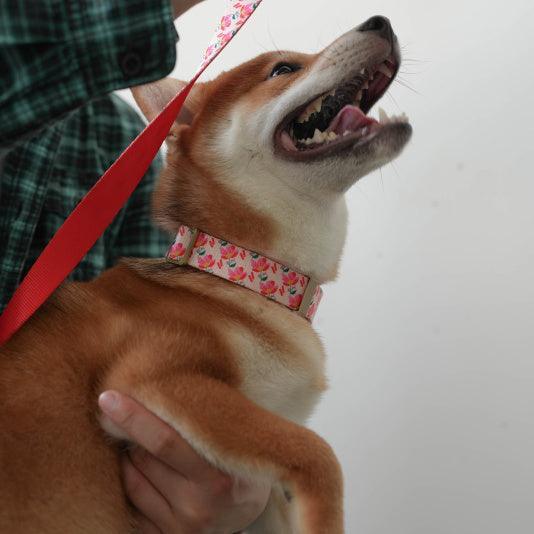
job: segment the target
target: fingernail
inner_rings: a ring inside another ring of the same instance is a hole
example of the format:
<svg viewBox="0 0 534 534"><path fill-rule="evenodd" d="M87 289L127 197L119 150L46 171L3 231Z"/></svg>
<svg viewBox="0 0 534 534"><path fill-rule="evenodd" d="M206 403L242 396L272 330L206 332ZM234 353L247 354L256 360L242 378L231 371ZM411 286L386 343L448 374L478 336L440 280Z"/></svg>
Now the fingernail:
<svg viewBox="0 0 534 534"><path fill-rule="evenodd" d="M100 394L98 401L101 408L104 412L111 413L115 412L117 410L119 403L119 396L116 392L112 391L107 391Z"/></svg>

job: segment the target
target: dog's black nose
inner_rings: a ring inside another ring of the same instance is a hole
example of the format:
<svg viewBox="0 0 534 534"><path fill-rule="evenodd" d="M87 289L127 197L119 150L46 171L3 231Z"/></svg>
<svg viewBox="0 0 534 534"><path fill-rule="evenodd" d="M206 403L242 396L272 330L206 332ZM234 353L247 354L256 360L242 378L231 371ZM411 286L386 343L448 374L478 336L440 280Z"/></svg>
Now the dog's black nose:
<svg viewBox="0 0 534 534"><path fill-rule="evenodd" d="M358 27L358 31L365 32L374 32L391 43L393 43L394 39L394 33L390 22L388 18L381 16L373 16L365 22Z"/></svg>

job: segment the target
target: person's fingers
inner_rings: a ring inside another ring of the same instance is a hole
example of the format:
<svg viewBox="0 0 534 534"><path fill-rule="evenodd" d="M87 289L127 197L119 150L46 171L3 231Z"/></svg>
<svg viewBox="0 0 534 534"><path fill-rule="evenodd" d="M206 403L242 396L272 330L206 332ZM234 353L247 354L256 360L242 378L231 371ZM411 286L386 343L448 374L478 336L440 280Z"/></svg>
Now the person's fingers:
<svg viewBox="0 0 534 534"><path fill-rule="evenodd" d="M173 513L170 506L166 500L133 464L126 454L121 460L123 475L123 482L126 495L139 512L147 519L156 524L158 528L162 530L173 526L175 521Z"/></svg>
<svg viewBox="0 0 534 534"><path fill-rule="evenodd" d="M187 525L194 533L199 528L212 524L226 525L230 528L236 525L243 527L252 522L264 509L270 493L270 482L252 482L234 478L217 470L209 480L197 481L189 480L177 473L165 463L161 462L149 453L138 447L129 452L132 463L145 477L166 499L169 504L178 523L183 526Z"/></svg>
<svg viewBox="0 0 534 534"><path fill-rule="evenodd" d="M191 524L200 523L210 518L210 511L215 513L221 507L227 505L234 505L234 494L239 483L229 475L214 469L214 473L208 478L201 480L189 480L184 477L162 462L148 452L137 447L128 453L133 464L145 477L166 499L174 513Z"/></svg>
<svg viewBox="0 0 534 534"><path fill-rule="evenodd" d="M162 531L152 522L145 517L138 514L138 518L136 521L136 528L135 530L136 534L162 534Z"/></svg>
<svg viewBox="0 0 534 534"><path fill-rule="evenodd" d="M114 391L107 391L98 398L102 410L117 427L135 443L149 452L145 454L131 452L135 466L127 455L123 462L125 491L132 503L147 520L155 525L163 532L174 532L178 524L183 532L198 532L207 525L216 524L232 532L243 528L250 523L261 513L268 499L269 488L258 486L238 480L220 471L201 458L177 432L133 399Z"/></svg>
<svg viewBox="0 0 534 534"><path fill-rule="evenodd" d="M202 458L192 448L177 432L164 422L129 396L121 394L115 391L106 391L99 396L99 404L102 411L136 443L148 451L153 455L186 477L209 477L214 469Z"/></svg>
<svg viewBox="0 0 534 534"><path fill-rule="evenodd" d="M187 479L180 473L176 471L141 447L135 447L128 452L129 456L132 463L157 490L164 496L171 506L181 492L184 485L187 485Z"/></svg>

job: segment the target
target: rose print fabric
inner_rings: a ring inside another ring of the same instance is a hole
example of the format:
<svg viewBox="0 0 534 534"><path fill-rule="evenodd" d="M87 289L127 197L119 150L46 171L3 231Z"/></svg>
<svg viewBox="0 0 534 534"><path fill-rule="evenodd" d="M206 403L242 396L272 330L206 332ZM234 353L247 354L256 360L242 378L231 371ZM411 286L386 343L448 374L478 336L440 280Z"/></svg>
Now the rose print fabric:
<svg viewBox="0 0 534 534"><path fill-rule="evenodd" d="M182 224L175 240L167 252L167 258L172 261L193 267L220 277L252 290L295 311L312 321L322 296L322 289L306 276L261 255L205 233L196 231ZM305 309L301 309L303 304Z"/></svg>
<svg viewBox="0 0 534 534"><path fill-rule="evenodd" d="M262 0L250 1L242 1L230 0L226 13L222 18L217 27L211 42L205 52L199 71L203 70L226 45L234 36L239 30L244 23L252 14L260 4Z"/></svg>

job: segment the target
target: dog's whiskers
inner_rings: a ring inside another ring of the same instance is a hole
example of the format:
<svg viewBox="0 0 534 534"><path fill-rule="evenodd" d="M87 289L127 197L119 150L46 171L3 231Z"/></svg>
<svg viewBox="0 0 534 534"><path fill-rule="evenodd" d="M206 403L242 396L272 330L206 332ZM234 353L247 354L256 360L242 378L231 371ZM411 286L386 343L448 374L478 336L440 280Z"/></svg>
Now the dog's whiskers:
<svg viewBox="0 0 534 534"><path fill-rule="evenodd" d="M412 87L401 78L397 77L394 81L400 85L408 89L416 94L420 96L422 96L422 94L418 91Z"/></svg>

